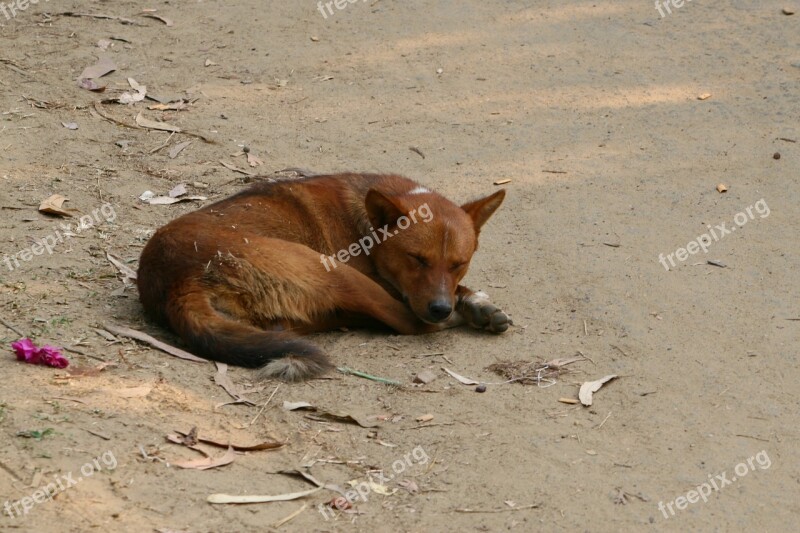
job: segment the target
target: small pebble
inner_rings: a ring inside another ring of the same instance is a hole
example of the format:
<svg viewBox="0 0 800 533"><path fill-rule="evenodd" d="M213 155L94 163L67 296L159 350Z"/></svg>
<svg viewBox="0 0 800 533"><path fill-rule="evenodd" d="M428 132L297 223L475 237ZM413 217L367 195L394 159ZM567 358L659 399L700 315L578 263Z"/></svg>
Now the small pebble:
<svg viewBox="0 0 800 533"><path fill-rule="evenodd" d="M482 393L486 391L487 389L486 385L484 384L480 384L476 387L475 391L479 393Z"/></svg>
<svg viewBox="0 0 800 533"><path fill-rule="evenodd" d="M773 159L778 160L781 158L781 154L779 152L777 152L773 154Z"/></svg>
<svg viewBox="0 0 800 533"><path fill-rule="evenodd" d="M250 148L248 146L244 146L243 148L242 146L242 151L246 154L250 152Z"/></svg>

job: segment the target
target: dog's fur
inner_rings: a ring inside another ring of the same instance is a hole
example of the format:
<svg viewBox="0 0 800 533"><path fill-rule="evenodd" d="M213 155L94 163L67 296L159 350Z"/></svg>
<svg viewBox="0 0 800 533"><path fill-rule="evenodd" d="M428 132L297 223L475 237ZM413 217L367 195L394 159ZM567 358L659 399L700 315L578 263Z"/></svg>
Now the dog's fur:
<svg viewBox="0 0 800 533"><path fill-rule="evenodd" d="M479 230L505 198L503 190L460 207L409 179L394 175L340 174L261 183L228 198L178 218L157 231L142 252L138 275L139 294L145 309L153 318L175 330L194 353L209 359L247 367L264 367L265 374L289 381L298 381L322 374L333 366L319 348L300 338L302 334L348 326L386 326L402 334L426 333L464 323L493 332L504 332L512 321L483 296L459 284L478 245ZM350 251L351 256L336 254L377 233L379 228L388 228L383 241L363 253ZM397 227L398 220L428 206L429 221L417 219L404 230Z"/></svg>

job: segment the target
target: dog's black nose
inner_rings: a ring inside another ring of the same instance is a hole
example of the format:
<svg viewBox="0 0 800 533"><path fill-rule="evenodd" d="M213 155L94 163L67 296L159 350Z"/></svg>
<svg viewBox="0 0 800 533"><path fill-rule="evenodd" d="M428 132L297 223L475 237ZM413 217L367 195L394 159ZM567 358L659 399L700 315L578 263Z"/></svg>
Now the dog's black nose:
<svg viewBox="0 0 800 533"><path fill-rule="evenodd" d="M439 300L430 303L428 307L429 314L434 320L439 321L443 320L449 317L452 312L452 308L451 304L444 300Z"/></svg>

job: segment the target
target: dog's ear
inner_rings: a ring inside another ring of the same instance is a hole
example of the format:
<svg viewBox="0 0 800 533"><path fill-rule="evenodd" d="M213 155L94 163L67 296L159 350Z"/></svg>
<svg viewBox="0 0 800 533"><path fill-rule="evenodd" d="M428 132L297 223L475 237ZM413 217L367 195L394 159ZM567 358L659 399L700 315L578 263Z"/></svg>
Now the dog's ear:
<svg viewBox="0 0 800 533"><path fill-rule="evenodd" d="M388 196L374 189L370 189L366 195L365 204L367 214L370 221L374 228L378 228L388 224L389 225L395 224L399 218L403 216L405 212L402 206L398 204L395 198Z"/></svg>
<svg viewBox="0 0 800 533"><path fill-rule="evenodd" d="M480 232L481 228L502 203L505 196L505 190L501 189L495 193L484 198L475 200L460 207L472 218L476 233Z"/></svg>

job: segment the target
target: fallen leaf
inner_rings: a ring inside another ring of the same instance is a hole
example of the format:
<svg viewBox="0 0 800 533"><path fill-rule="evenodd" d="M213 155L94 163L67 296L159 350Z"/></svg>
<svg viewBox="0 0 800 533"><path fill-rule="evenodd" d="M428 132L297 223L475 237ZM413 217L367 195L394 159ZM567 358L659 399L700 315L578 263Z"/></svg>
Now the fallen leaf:
<svg viewBox="0 0 800 533"><path fill-rule="evenodd" d="M235 455L233 447L229 447L226 453L217 458L209 457L187 461L171 462L172 465L180 468L200 470L206 470L230 464L235 460Z"/></svg>
<svg viewBox="0 0 800 533"><path fill-rule="evenodd" d="M712 95L709 93L702 93L704 94L700 94L697 98L699 100L705 100L709 99Z"/></svg>
<svg viewBox="0 0 800 533"><path fill-rule="evenodd" d="M725 184L721 183L719 183L716 188L719 193L723 193L727 191L728 189L728 188Z"/></svg>
<svg viewBox="0 0 800 533"><path fill-rule="evenodd" d="M501 185L509 183L513 180L509 179L501 179L493 182L495 186L496 185Z"/></svg>
<svg viewBox="0 0 800 533"><path fill-rule="evenodd" d="M591 406L593 401L593 393L597 391L606 383L618 377L617 375L609 375L595 381L583 383L580 388L579 395L580 402L585 406Z"/></svg>
<svg viewBox="0 0 800 533"><path fill-rule="evenodd" d="M184 184L179 184L171 190L169 191L168 196L172 198L176 198L184 195L187 194L187 190Z"/></svg>
<svg viewBox="0 0 800 533"><path fill-rule="evenodd" d="M168 110L172 110L179 111L187 109L187 105L184 101L180 101L175 103L163 103L155 104L148 106L148 110L161 110L163 111Z"/></svg>
<svg viewBox="0 0 800 533"><path fill-rule="evenodd" d="M481 383L469 378L467 378L449 370L449 369L442 367L442 371L443 370L452 377L461 383L467 385L477 385Z"/></svg>
<svg viewBox="0 0 800 533"><path fill-rule="evenodd" d="M307 415L307 418L320 421L324 421L328 420L337 422L348 423L353 423L365 428L371 428L381 425L377 420L369 420L369 417L360 416L347 413L327 411L316 409L316 413L313 415Z"/></svg>
<svg viewBox="0 0 800 533"><path fill-rule="evenodd" d="M62 216L72 217L73 215L70 211L63 209L62 206L66 198L63 196L58 194L54 194L41 202L38 208L39 211L44 213Z"/></svg>
<svg viewBox="0 0 800 533"><path fill-rule="evenodd" d="M78 78L79 79L96 79L104 76L116 70L117 68L112 59L107 56L102 56L94 66L86 67Z"/></svg>
<svg viewBox="0 0 800 533"><path fill-rule="evenodd" d="M416 421L422 423L428 422L434 419L434 415L430 414L426 414L416 418Z"/></svg>
<svg viewBox="0 0 800 533"><path fill-rule="evenodd" d="M124 104L132 104L144 100L146 96L147 87L139 84L132 78L128 78L128 82L130 86L134 89L135 93L124 93L118 98L118 102Z"/></svg>
<svg viewBox="0 0 800 533"><path fill-rule="evenodd" d="M119 272L123 274L125 278L124 280L126 283L130 280L137 280L137 272L132 269L125 264L122 259L114 255L109 252L106 252L107 259L117 268Z"/></svg>
<svg viewBox="0 0 800 533"><path fill-rule="evenodd" d="M263 161L256 156L250 152L247 153L247 158L248 164L252 167L263 165Z"/></svg>
<svg viewBox="0 0 800 533"><path fill-rule="evenodd" d="M786 7L782 8L782 13L785 15L789 16L795 14L795 9L791 7Z"/></svg>
<svg viewBox="0 0 800 533"><path fill-rule="evenodd" d="M135 117L136 124L143 128L150 129L179 133L183 130L179 127L163 122L159 122L148 119L142 116L141 112Z"/></svg>
<svg viewBox="0 0 800 533"><path fill-rule="evenodd" d="M283 406L284 410L292 411L300 409L309 409L313 410L316 408L313 405L307 402L299 401L301 402L292 402L284 401Z"/></svg>
<svg viewBox="0 0 800 533"><path fill-rule="evenodd" d="M206 437L198 434L196 428L192 428L194 429L188 433L177 431L167 437L171 441L189 446L193 446L198 442L222 448L232 448L237 451L257 451L277 449L286 445L288 443L275 441L267 441L250 444L239 444L231 442L230 439L226 439ZM174 436L177 441L170 438Z"/></svg>
<svg viewBox="0 0 800 533"><path fill-rule="evenodd" d="M204 196L183 196L179 198L174 198L167 196L156 196L158 197L153 197L146 201L151 205L169 205L180 202L185 201L204 201L208 198Z"/></svg>
<svg viewBox="0 0 800 533"><path fill-rule="evenodd" d="M239 387L234 384L227 373L228 365L224 363L215 362L217 372L214 377L214 382L221 387L233 398L237 401L255 406L255 403L244 397Z"/></svg>
<svg viewBox="0 0 800 533"><path fill-rule="evenodd" d="M206 67L212 66L216 66L219 64L214 62L209 59L206 59L204 63L205 68Z"/></svg>
<svg viewBox="0 0 800 533"><path fill-rule="evenodd" d="M192 143L192 141L185 141L175 145L168 151L168 155L171 159L175 159L180 153Z"/></svg>
<svg viewBox="0 0 800 533"><path fill-rule="evenodd" d="M569 404L578 404L579 400L572 398L559 398L558 401L562 403Z"/></svg>
<svg viewBox="0 0 800 533"><path fill-rule="evenodd" d="M77 130L79 127L77 123L73 122L62 122L62 126L68 129L73 130Z"/></svg>
<svg viewBox="0 0 800 533"><path fill-rule="evenodd" d="M262 503L294 500L308 496L323 489L320 487L305 491L271 496L265 495L241 495L213 494L208 497L207 502L214 504L235 504L258 503Z"/></svg>
<svg viewBox="0 0 800 533"><path fill-rule="evenodd" d="M158 20L164 23L168 27L173 27L174 23L171 19L152 13L143 13L141 16Z"/></svg>
<svg viewBox="0 0 800 533"><path fill-rule="evenodd" d="M97 84L94 80L88 79L80 79L78 83L79 87L84 89L96 92L101 92L105 91L106 87L105 85L101 85Z"/></svg>
<svg viewBox="0 0 800 533"><path fill-rule="evenodd" d="M546 366L553 368L559 368L576 362L586 360L582 357L572 357L570 358L559 358L548 361L542 364Z"/></svg>
<svg viewBox="0 0 800 533"><path fill-rule="evenodd" d="M235 166L235 165L228 163L223 160L219 160L220 164L222 164L222 165L230 170L244 174L250 176L254 176L255 174L246 170L240 169Z"/></svg>
<svg viewBox="0 0 800 533"><path fill-rule="evenodd" d="M128 328L107 324L102 327L109 332L114 334L144 342L156 348L176 357L187 360L198 362L207 363L208 361L162 342L142 332Z"/></svg>

